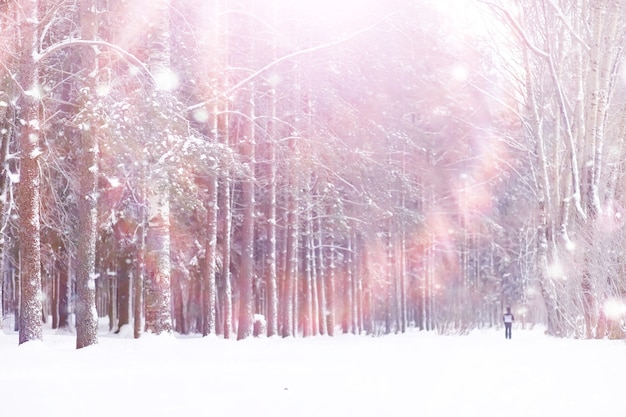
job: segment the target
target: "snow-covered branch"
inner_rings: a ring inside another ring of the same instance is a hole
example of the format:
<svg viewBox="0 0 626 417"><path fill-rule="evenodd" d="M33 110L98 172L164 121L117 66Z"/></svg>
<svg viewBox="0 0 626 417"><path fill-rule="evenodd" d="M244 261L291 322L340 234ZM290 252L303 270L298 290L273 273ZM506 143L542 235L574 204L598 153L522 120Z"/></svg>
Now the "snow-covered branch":
<svg viewBox="0 0 626 417"><path fill-rule="evenodd" d="M131 63L139 68L146 75L153 85L155 85L155 81L152 75L144 63L132 54L124 49L114 44L105 41L97 40L86 40L69 38L61 42L56 43L39 53L33 53L33 58L36 64L38 63L54 53L61 50L77 46L104 47L113 50L125 58Z"/></svg>

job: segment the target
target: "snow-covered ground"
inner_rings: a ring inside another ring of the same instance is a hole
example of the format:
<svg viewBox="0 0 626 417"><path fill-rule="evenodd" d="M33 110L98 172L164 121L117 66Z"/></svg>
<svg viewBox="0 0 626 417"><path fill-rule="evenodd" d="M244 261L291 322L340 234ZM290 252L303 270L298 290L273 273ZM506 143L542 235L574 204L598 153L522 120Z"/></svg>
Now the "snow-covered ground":
<svg viewBox="0 0 626 417"><path fill-rule="evenodd" d="M578 416L626 416L626 344L621 341L593 340L589 341L556 339L545 336L542 331L525 331L514 329L512 340L505 340L503 331L477 331L467 336L442 336L421 332L375 338L364 336L321 337L305 339L260 338L236 342L214 338L144 337L139 340L102 333L99 345L76 351L74 336L46 330L44 343L30 342L18 347L17 335L6 328L0 334L0 412L2 416L44 416L48 417L99 416L177 416L324 416L448 416L452 417L485 416L563 417Z"/></svg>

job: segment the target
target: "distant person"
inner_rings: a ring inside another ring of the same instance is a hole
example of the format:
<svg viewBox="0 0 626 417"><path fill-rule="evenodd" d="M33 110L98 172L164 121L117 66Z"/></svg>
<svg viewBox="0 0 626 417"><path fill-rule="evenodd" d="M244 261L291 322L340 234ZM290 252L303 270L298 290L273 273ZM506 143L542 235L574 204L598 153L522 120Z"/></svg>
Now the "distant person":
<svg viewBox="0 0 626 417"><path fill-rule="evenodd" d="M512 324L514 320L514 317L511 311L510 307L507 307L506 312L503 316L503 320L505 327L505 338L507 339L511 339L512 329Z"/></svg>

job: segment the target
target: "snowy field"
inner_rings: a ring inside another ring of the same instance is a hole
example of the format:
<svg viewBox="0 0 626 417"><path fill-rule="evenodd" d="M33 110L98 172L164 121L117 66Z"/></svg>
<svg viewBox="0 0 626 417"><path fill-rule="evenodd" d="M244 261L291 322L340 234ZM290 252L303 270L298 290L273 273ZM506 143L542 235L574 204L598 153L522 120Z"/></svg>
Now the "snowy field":
<svg viewBox="0 0 626 417"><path fill-rule="evenodd" d="M240 342L211 338L145 337L139 340L102 333L99 345L76 351L74 336L46 331L44 342L31 342L18 347L17 335L6 328L0 335L0 408L2 416L44 416L48 417L99 416L165 416L172 417L205 416L447 416L451 417L482 416L568 417L583 416L622 417L626 415L626 345L621 341L588 341L552 339L537 331L514 330L512 340L504 340L503 331L477 331L468 336L440 336L419 332L376 338L361 336L320 337L308 339L251 339Z"/></svg>

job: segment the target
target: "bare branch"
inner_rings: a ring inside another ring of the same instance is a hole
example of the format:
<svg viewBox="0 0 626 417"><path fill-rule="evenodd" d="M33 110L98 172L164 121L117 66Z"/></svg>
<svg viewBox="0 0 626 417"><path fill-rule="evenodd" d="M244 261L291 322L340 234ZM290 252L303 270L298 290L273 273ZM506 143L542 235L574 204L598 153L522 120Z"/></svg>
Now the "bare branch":
<svg viewBox="0 0 626 417"><path fill-rule="evenodd" d="M269 63L251 74L224 92L221 93L220 96L227 96L248 83L252 81L266 71L283 62L296 57L326 49L342 44L362 34L375 28L383 22L400 13L399 10L386 16L372 25L368 26L339 39L292 52L277 59ZM193 111L198 109L215 100L217 98L213 98L191 106L186 108L187 111Z"/></svg>
<svg viewBox="0 0 626 417"><path fill-rule="evenodd" d="M566 19L562 10L555 4L553 0L548 0L548 2L554 9L557 15L562 22L566 27L569 32L575 39L581 43L585 50L589 51L591 50L590 46L586 43L572 27L570 23Z"/></svg>
<svg viewBox="0 0 626 417"><path fill-rule="evenodd" d="M532 43L522 28L517 20L512 17L508 10L504 9L503 7L492 2L483 2L495 10L499 11L505 18L507 22L511 25L515 32L522 40L528 47L528 48L541 57L548 58L548 53L544 51Z"/></svg>

